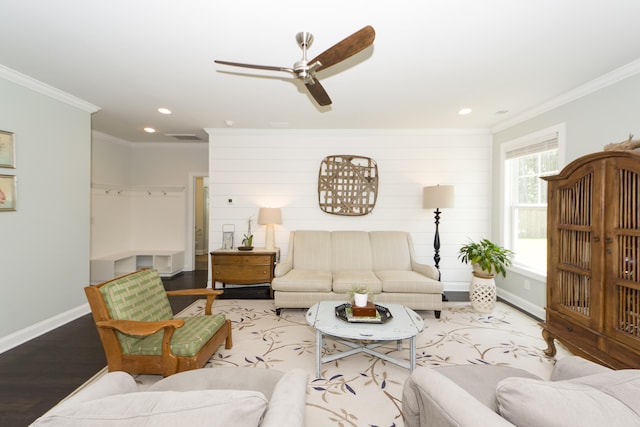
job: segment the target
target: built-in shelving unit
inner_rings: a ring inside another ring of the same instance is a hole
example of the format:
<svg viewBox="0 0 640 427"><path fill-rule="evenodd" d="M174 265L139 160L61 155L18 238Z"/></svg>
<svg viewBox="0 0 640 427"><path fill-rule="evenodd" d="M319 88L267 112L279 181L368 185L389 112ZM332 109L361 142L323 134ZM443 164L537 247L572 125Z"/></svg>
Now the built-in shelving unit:
<svg viewBox="0 0 640 427"><path fill-rule="evenodd" d="M116 277L136 271L143 268L151 268L157 270L161 276L166 277L172 276L182 271L184 266L184 251L170 250L139 250L137 251L128 251L97 258L91 260L91 283L98 283L112 279Z"/></svg>

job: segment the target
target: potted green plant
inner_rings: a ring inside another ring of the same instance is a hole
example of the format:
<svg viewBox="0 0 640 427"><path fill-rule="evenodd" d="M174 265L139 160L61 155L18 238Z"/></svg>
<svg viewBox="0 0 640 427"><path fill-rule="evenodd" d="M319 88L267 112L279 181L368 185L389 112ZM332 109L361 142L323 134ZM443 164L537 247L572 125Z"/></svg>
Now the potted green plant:
<svg viewBox="0 0 640 427"><path fill-rule="evenodd" d="M237 247L240 250L249 250L253 249L253 245L252 243L253 239L253 235L251 231L252 217L250 216L248 220L248 231L247 233L243 235L242 246Z"/></svg>
<svg viewBox="0 0 640 427"><path fill-rule="evenodd" d="M369 291L366 286L362 285L353 286L349 294L357 307L363 307L367 305Z"/></svg>
<svg viewBox="0 0 640 427"><path fill-rule="evenodd" d="M472 241L466 244L459 249L458 257L462 262L473 265L474 273L482 274L492 277L496 274L502 274L503 277L506 277L506 268L512 264L512 260L514 253L510 250L495 244L487 239L483 239L477 242Z"/></svg>
<svg viewBox="0 0 640 427"><path fill-rule="evenodd" d="M472 241L463 246L459 250L458 257L463 263L472 264L474 269L470 286L470 297L472 308L477 311L487 313L493 311L497 298L497 292L494 278L495 274L499 273L506 278L506 268L511 265L514 252L495 244L487 239L483 239L477 242Z"/></svg>

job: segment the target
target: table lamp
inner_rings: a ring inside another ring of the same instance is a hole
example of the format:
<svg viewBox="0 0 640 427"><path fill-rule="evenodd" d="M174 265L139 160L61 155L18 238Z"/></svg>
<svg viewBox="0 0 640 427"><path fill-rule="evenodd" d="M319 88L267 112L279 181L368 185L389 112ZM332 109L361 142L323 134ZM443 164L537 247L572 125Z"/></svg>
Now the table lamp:
<svg viewBox="0 0 640 427"><path fill-rule="evenodd" d="M266 225L265 244L265 249L270 250L275 250L275 239L274 224L282 224L281 208L260 208L258 218L258 224L262 225Z"/></svg>

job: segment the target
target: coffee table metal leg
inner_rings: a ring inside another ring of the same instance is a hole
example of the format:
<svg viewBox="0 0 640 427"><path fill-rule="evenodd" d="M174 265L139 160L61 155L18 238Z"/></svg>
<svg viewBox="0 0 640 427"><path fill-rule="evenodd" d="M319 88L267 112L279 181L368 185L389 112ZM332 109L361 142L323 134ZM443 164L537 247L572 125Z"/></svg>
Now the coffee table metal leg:
<svg viewBox="0 0 640 427"><path fill-rule="evenodd" d="M417 352L416 345L416 338L415 336L410 338L410 371L414 370L416 366L416 350Z"/></svg>
<svg viewBox="0 0 640 427"><path fill-rule="evenodd" d="M322 357L323 337L323 333L316 329L316 378L320 378L321 372Z"/></svg>

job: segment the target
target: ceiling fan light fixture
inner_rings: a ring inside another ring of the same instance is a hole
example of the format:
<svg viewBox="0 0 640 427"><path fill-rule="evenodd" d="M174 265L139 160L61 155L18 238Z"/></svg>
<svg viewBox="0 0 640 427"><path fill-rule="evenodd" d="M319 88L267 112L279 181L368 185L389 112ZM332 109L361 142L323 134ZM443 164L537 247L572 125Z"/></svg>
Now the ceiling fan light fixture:
<svg viewBox="0 0 640 427"><path fill-rule="evenodd" d="M311 96L319 106L328 106L332 103L330 98L314 74L347 59L372 45L375 38L375 30L370 26L366 26L352 34L323 52L311 60L307 61L307 50L312 44L314 39L312 34L308 32L301 32L296 34L296 41L303 52L301 60L295 62L293 68L250 64L218 60L214 60L215 63L232 66L273 71L281 71L291 73L296 78L302 81Z"/></svg>

